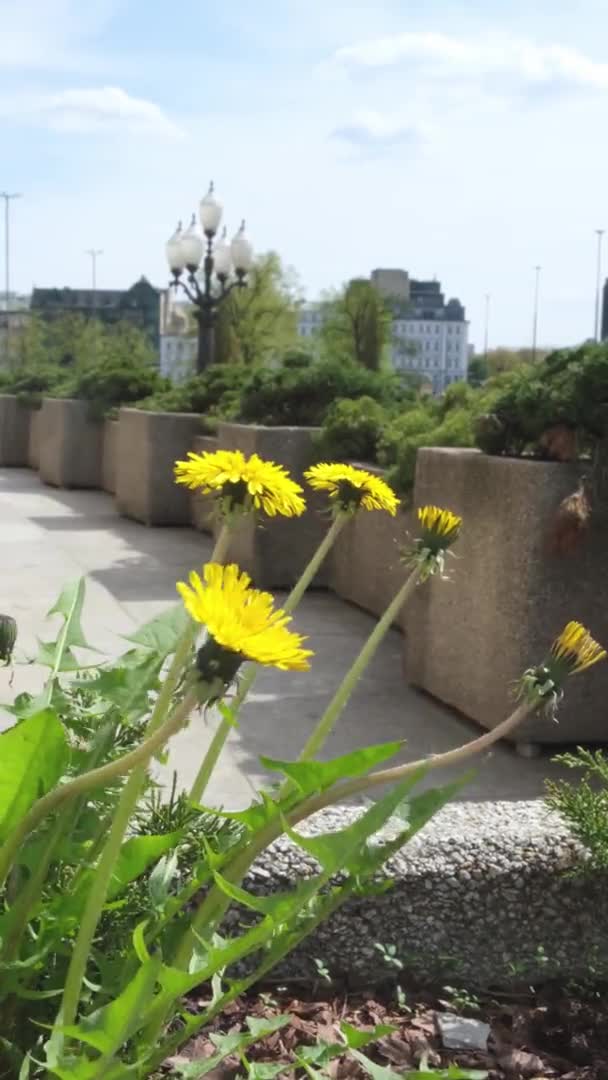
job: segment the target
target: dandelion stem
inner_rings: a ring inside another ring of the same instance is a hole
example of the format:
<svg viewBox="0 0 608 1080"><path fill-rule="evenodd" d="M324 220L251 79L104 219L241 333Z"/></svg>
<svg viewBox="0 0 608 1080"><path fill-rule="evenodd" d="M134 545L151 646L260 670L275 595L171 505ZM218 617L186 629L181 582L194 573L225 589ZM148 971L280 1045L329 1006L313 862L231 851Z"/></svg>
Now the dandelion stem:
<svg viewBox="0 0 608 1080"><path fill-rule="evenodd" d="M139 797L148 764L155 748L165 743L169 737L185 725L192 711L199 702L199 693L190 691L169 717L137 750L138 762L123 790L113 818L109 834L88 893L87 901L81 920L65 982L62 1006L62 1023L67 1026L73 1024L76 1018L82 984L90 952L91 945L107 896L108 890L131 815Z"/></svg>
<svg viewBox="0 0 608 1080"><path fill-rule="evenodd" d="M254 683L258 672L258 665L248 664L241 680L236 694L229 707L230 715L222 717L211 742L204 756L190 792L190 799L198 804L202 800L212 774L241 707ZM335 517L331 526L287 598L282 609L290 614L294 611L326 558L339 534L352 515L340 511Z"/></svg>
<svg viewBox="0 0 608 1080"><path fill-rule="evenodd" d="M379 646L390 627L418 583L419 579L419 571L415 568L386 609L359 653L356 659L342 681L330 703L311 734L299 756L299 761L310 760L321 750L347 704L364 671L373 658Z"/></svg>

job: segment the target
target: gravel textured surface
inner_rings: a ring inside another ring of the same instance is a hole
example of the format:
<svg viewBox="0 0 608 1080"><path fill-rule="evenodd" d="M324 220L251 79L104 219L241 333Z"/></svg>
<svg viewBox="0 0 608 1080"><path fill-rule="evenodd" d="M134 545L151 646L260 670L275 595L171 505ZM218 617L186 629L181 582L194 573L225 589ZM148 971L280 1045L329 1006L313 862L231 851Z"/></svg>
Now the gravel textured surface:
<svg viewBox="0 0 608 1080"><path fill-rule="evenodd" d="M591 960L608 957L608 896L606 877L579 873L585 857L559 818L547 810L541 801L528 802L464 803L447 805L386 867L395 884L386 894L359 898L346 904L275 972L276 978L311 978L316 971L315 958L321 959L331 974L353 985L373 984L396 973L384 967L376 943L392 945L406 968L422 977L485 986L556 976L568 979L585 973ZM254 864L246 884L254 893L281 890L316 871L315 861L286 838L281 838ZM362 809L347 806L324 811L300 827L300 831L323 832L348 824Z"/></svg>

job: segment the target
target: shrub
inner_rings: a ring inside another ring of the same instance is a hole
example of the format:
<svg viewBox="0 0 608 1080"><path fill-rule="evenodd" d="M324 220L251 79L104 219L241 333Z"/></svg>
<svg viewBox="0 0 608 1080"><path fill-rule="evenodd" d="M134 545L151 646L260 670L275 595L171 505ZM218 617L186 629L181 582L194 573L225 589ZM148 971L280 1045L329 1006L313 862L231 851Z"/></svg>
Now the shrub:
<svg viewBox="0 0 608 1080"><path fill-rule="evenodd" d="M327 412L321 434L316 442L323 457L346 461L353 460L364 462L375 462L377 458L377 450L379 438L388 419L388 413L384 406L368 396L357 399L342 399L334 403Z"/></svg>
<svg viewBox="0 0 608 1080"><path fill-rule="evenodd" d="M137 402L138 407L150 411L180 412L209 414L226 419L234 419L238 414L240 405L241 389L251 375L243 365L221 364L213 364L203 374L195 376L180 385L167 384L165 388Z"/></svg>
<svg viewBox="0 0 608 1080"><path fill-rule="evenodd" d="M472 446L474 441L473 414L468 408L454 407L444 413L444 418L438 420L443 404L431 401L427 405L418 407L397 417L386 429L380 441L378 458L387 468L387 480L402 495L410 494L414 486L416 463L418 449L425 447Z"/></svg>
<svg viewBox="0 0 608 1080"><path fill-rule="evenodd" d="M587 344L576 349L562 349L551 354L540 364L524 365L488 383L480 396L480 404L485 404L485 418L477 432L477 444L487 452L504 452L516 455L527 453L543 455L548 451L542 437L552 427L564 426L576 431L582 449L589 449L595 440L605 438L608 433L608 345Z"/></svg>
<svg viewBox="0 0 608 1080"><path fill-rule="evenodd" d="M268 425L318 426L323 424L329 409L339 399L367 396L383 404L389 405L406 399L412 392L403 388L397 376L380 372L374 372L354 364L335 361L317 361L304 368L284 367L254 371L243 389L240 408L240 420Z"/></svg>
<svg viewBox="0 0 608 1080"><path fill-rule="evenodd" d="M134 367L130 367L111 361L77 371L64 386L65 395L89 401L91 415L95 418L101 419L119 406L133 403L157 390L166 388L169 384L153 367L141 365Z"/></svg>
<svg viewBox="0 0 608 1080"><path fill-rule="evenodd" d="M62 391L65 384L65 372L49 365L44 367L21 368L14 372L3 373L1 386L2 392L16 395L19 401L28 408L40 408L43 396L54 396Z"/></svg>

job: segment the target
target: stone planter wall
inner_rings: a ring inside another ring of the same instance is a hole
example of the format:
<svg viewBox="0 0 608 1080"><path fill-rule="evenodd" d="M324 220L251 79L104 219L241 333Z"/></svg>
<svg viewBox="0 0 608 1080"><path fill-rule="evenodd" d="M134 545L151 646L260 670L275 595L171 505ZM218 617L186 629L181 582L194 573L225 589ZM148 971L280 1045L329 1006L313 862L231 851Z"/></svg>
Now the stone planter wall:
<svg viewBox="0 0 608 1080"><path fill-rule="evenodd" d="M316 549L328 528L329 518L320 514L318 510L326 505L326 501L315 497L310 489L306 488L307 511L301 517L292 519L280 517L243 522L233 535L228 557L249 573L258 588L288 588L295 583ZM223 449L239 449L246 455L257 453L263 458L284 466L295 481L302 482L302 473L314 460L313 437L317 429L292 427L269 427L221 422L218 435L219 447ZM330 576L327 564L316 578L315 585L326 585Z"/></svg>
<svg viewBox="0 0 608 1080"><path fill-rule="evenodd" d="M117 443L116 500L120 513L149 525L187 525L191 523L190 493L186 489L174 483L174 464L176 460L185 457L200 429L200 415L146 412L131 408L122 408L119 414Z"/></svg>
<svg viewBox="0 0 608 1080"><path fill-rule="evenodd" d="M419 450L414 504L436 503L463 515L463 532L454 549L457 558L446 560L450 583L434 579L417 592L408 610L405 669L408 680L487 728L491 729L513 709L513 685L525 669L541 662L556 635L571 618L585 623L600 642L608 643L608 613L604 585L608 577L608 536L605 525L595 519L578 552L565 557L548 552L548 534L561 500L575 490L581 473L581 466L488 456L474 450L436 448ZM559 724L536 716L515 734L516 740L549 743L608 741L608 664L601 664L568 681L565 699L559 710Z"/></svg>
<svg viewBox="0 0 608 1080"><path fill-rule="evenodd" d="M30 410L23 406L14 395L0 394L0 466L28 466L28 453L30 422Z"/></svg>
<svg viewBox="0 0 608 1080"><path fill-rule="evenodd" d="M408 575L400 559L401 550L406 546L413 526L412 512L399 512L394 518L385 512L361 510L341 533L331 552L329 587L339 596L378 617L382 614ZM361 467L379 476L383 476L383 470L366 464ZM405 617L404 612L397 622L401 625Z"/></svg>
<svg viewBox="0 0 608 1080"><path fill-rule="evenodd" d="M39 463L41 479L46 483L57 487L74 488L101 488L101 474L103 424L90 419L89 402L79 400L45 398L40 411L39 426Z"/></svg>
<svg viewBox="0 0 608 1080"><path fill-rule="evenodd" d="M118 437L118 421L114 420L106 419L104 423L102 441L102 458L101 477L103 490L111 494L115 494L116 486L117 451Z"/></svg>
<svg viewBox="0 0 608 1080"><path fill-rule="evenodd" d="M31 469L39 470L40 462L40 423L41 409L31 409L30 414L29 434L28 443L28 458L27 463Z"/></svg>
<svg viewBox="0 0 608 1080"><path fill-rule="evenodd" d="M212 535L214 531L214 515L215 505L213 497L195 492L191 492L191 518L193 527L198 531ZM208 436L198 436L193 441L192 450L199 454L216 451L219 445L217 437Z"/></svg>
<svg viewBox="0 0 608 1080"><path fill-rule="evenodd" d="M353 986L375 987L391 973L378 961L377 942L394 945L406 971L429 983L521 989L522 982L559 978L560 982L587 976L591 968L599 979L606 976L608 952L608 894L606 873L573 874L584 866L584 857L557 815L549 814L541 801L527 802L451 803L439 812L414 840L389 861L386 871L395 884L387 893L352 899L312 933L272 974L276 980L295 978L307 983L315 977L315 958L322 957L332 977ZM252 892L270 894L300 883L314 872L309 856L284 836L269 847L254 863L244 885ZM349 825L360 810L344 806L321 812L298 827L299 832L328 831ZM239 909L229 912L230 924L253 916Z"/></svg>

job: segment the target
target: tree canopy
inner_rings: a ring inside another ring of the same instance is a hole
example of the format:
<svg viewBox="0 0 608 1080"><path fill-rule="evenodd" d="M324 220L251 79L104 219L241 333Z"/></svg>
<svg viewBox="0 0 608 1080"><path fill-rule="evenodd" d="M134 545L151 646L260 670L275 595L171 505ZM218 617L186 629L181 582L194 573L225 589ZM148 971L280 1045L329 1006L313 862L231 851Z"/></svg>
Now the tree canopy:
<svg viewBox="0 0 608 1080"><path fill-rule="evenodd" d="M215 362L243 363L251 366L266 363L298 344L297 327L298 284L294 273L285 267L275 252L259 255L249 276L247 288L235 288L230 295L219 307L215 333Z"/></svg>
<svg viewBox="0 0 608 1080"><path fill-rule="evenodd" d="M321 342L328 355L353 361L371 370L379 370L382 365L383 352L390 340L391 315L383 299L368 279L353 279L334 297L327 301L324 319L320 333Z"/></svg>

